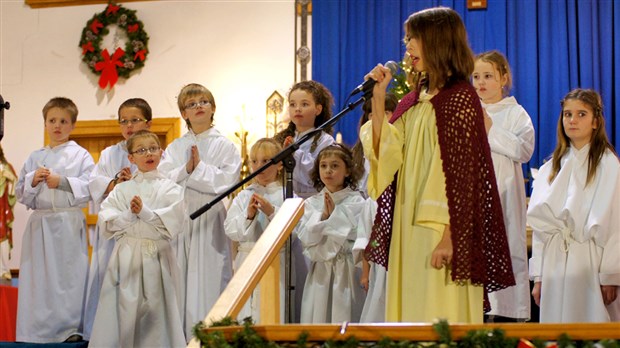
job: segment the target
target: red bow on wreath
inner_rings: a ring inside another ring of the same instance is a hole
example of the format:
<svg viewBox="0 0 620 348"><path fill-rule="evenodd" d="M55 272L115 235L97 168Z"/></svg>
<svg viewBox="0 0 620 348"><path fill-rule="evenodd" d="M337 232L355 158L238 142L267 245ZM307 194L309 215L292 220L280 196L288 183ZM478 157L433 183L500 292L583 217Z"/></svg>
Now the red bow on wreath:
<svg viewBox="0 0 620 348"><path fill-rule="evenodd" d="M110 57L108 50L104 49L102 52L102 56L104 60L95 64L96 71L102 71L99 81L99 85L102 90L110 83L110 88L113 88L118 79L117 66L121 68L124 64L118 60L126 53L121 48L117 48L112 57Z"/></svg>

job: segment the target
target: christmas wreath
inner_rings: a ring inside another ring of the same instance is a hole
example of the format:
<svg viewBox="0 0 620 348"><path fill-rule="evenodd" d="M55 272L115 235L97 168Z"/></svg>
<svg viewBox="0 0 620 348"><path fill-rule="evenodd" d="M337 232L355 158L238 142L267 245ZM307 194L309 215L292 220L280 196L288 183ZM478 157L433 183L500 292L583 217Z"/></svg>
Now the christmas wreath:
<svg viewBox="0 0 620 348"><path fill-rule="evenodd" d="M95 14L87 23L82 33L79 45L82 50L82 61L86 63L92 72L100 76L98 85L103 89L109 84L112 89L119 77L128 78L132 72L144 66L148 51L148 36L144 29L143 23L137 18L135 10L130 10L111 2L103 12ZM110 31L108 27L114 24L126 33L127 39L124 50L118 46L114 52L109 52L107 48L101 49L102 40Z"/></svg>

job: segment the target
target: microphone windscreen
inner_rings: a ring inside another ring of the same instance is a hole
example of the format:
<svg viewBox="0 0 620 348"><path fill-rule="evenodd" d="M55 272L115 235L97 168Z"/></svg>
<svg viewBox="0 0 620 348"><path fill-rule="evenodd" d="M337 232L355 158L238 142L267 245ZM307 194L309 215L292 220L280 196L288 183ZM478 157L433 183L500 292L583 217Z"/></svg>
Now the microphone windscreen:
<svg viewBox="0 0 620 348"><path fill-rule="evenodd" d="M399 71L400 69L399 64L391 60L389 61L387 61L384 66L390 69L392 76L395 76Z"/></svg>

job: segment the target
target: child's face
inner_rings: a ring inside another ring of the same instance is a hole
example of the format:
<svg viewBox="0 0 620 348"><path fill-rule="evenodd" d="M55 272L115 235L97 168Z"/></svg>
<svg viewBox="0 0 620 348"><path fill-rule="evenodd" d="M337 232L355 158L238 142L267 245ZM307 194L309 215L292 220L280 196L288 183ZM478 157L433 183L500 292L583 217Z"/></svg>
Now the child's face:
<svg viewBox="0 0 620 348"><path fill-rule="evenodd" d="M344 180L351 174L345 163L338 155L326 155L320 159L319 168L320 179L328 190L333 193L342 190L344 187Z"/></svg>
<svg viewBox="0 0 620 348"><path fill-rule="evenodd" d="M322 111L323 106L316 103L312 94L302 89L298 89L291 92L289 96L289 114L291 121L295 124L297 132L303 132L314 127L314 123L316 118Z"/></svg>
<svg viewBox="0 0 620 348"><path fill-rule="evenodd" d="M132 148L128 157L129 161L137 166L140 171L147 172L157 169L162 155L162 150L155 139L148 137L142 137L137 139Z"/></svg>
<svg viewBox="0 0 620 348"><path fill-rule="evenodd" d="M596 122L592 108L588 105L577 99L569 99L565 100L562 112L562 120L564 131L570 140L572 145L578 149L581 148L590 142L593 132L598 126L598 122Z"/></svg>
<svg viewBox="0 0 620 348"><path fill-rule="evenodd" d="M272 165L262 172L255 177L256 182L261 185L264 186L276 181L278 176L278 172L282 169L282 164L280 161L277 165ZM269 153L266 151L259 149L250 159L250 167L252 172L254 172L261 167L270 161L274 154Z"/></svg>
<svg viewBox="0 0 620 348"><path fill-rule="evenodd" d="M411 37L408 33L405 39L406 46L406 50L409 55L411 59L411 65L416 72L422 72L426 70L424 65L422 44L420 40Z"/></svg>
<svg viewBox="0 0 620 348"><path fill-rule="evenodd" d="M138 131L150 128L151 121L147 121L142 112L139 108L135 107L123 107L119 112L119 121L121 132L124 138L127 139L133 134Z"/></svg>
<svg viewBox="0 0 620 348"><path fill-rule="evenodd" d="M197 133L200 133L210 128L212 124L215 108L206 96L195 96L187 99L184 104L184 111L182 112L182 116L185 120L189 120L193 131Z"/></svg>
<svg viewBox="0 0 620 348"><path fill-rule="evenodd" d="M502 89L506 82L507 78L506 76L500 76L499 72L492 63L479 60L475 61L475 68L472 76L473 84L479 97L484 103L491 104L501 101L503 97L502 93Z"/></svg>
<svg viewBox="0 0 620 348"><path fill-rule="evenodd" d="M67 142L71 133L75 126L72 122L70 113L66 110L58 107L54 107L48 110L45 121L45 129L50 139L50 146L54 147L55 146Z"/></svg>

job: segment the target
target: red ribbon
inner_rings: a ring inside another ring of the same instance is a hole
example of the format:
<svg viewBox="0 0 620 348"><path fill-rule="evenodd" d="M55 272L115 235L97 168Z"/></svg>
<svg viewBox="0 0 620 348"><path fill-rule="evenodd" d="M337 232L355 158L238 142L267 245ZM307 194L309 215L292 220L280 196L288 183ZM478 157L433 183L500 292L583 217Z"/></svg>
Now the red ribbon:
<svg viewBox="0 0 620 348"><path fill-rule="evenodd" d="M82 50L83 48L82 55L85 55L87 51L88 52L94 52L94 48L91 41L90 41L85 44L82 45Z"/></svg>
<svg viewBox="0 0 620 348"><path fill-rule="evenodd" d="M525 339L521 338L517 346L517 348L534 348L535 346L529 341Z"/></svg>
<svg viewBox="0 0 620 348"><path fill-rule="evenodd" d="M121 48L117 48L112 57L110 57L108 50L104 49L102 53L103 60L95 64L96 71L102 71L99 81L99 85L102 90L109 84L112 89L118 80L117 66L121 68L124 64L118 60L126 53Z"/></svg>
<svg viewBox="0 0 620 348"><path fill-rule="evenodd" d="M132 33L138 31L139 27L139 24L135 23L137 24L129 25L128 24L127 29L128 33Z"/></svg>
<svg viewBox="0 0 620 348"><path fill-rule="evenodd" d="M94 34L98 34L99 32L99 28L103 28L104 27L102 23L97 20L99 19L95 18L92 22L90 26L91 30Z"/></svg>
<svg viewBox="0 0 620 348"><path fill-rule="evenodd" d="M141 61L144 61L145 59L146 49L142 49L137 52L136 53L134 57L134 61L136 61L139 57Z"/></svg>
<svg viewBox="0 0 620 348"><path fill-rule="evenodd" d="M120 6L116 6L112 4L109 4L106 11L106 16L109 16L111 14L116 14L120 8Z"/></svg>

